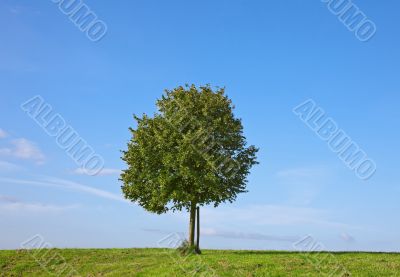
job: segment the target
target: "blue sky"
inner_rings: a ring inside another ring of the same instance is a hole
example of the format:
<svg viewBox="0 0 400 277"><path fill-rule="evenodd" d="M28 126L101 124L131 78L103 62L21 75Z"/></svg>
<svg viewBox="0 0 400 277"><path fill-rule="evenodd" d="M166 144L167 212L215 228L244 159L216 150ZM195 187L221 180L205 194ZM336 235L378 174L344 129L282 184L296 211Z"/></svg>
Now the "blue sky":
<svg viewBox="0 0 400 277"><path fill-rule="evenodd" d="M123 201L117 172L124 167L119 155L131 136L127 128L134 125L132 114L151 113L155 111L155 100L167 89L188 83L224 86L236 106L235 114L243 120L248 142L259 147L259 165L254 168L249 178L248 193L240 195L236 203L202 209L202 247L207 248L265 249L293 249L293 241L309 234L330 250L400 251L400 224L396 217L400 213L399 132L400 44L398 33L398 1L353 1L377 26L376 34L367 42L360 42L321 1L270 1L208 0L199 2L189 1L84 1L108 27L106 37L94 43L71 22L52 1L17 1L5 0L0 2L0 106L0 248L19 248L22 242L37 234L53 245L59 247L156 247L158 241L170 233L187 231L188 217L186 213L153 215L134 204ZM55 141L21 109L19 105L38 94L77 131L97 153L104 158L106 170L97 176L88 176L77 170L78 166ZM330 150L328 146L293 113L291 109L308 99L313 99L377 164L376 174L366 181L361 180Z"/></svg>

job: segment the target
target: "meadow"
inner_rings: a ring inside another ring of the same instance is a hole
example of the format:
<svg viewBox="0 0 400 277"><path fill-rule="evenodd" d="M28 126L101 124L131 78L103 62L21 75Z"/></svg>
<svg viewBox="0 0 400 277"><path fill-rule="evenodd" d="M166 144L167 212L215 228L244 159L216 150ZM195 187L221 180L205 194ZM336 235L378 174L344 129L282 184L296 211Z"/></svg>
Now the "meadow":
<svg viewBox="0 0 400 277"><path fill-rule="evenodd" d="M335 253L326 252L318 253L309 253L274 251L246 251L224 250L204 250L202 255L180 256L175 250L161 249L44 249L40 250L0 250L0 276L123 276L400 276L400 253L371 253L357 252Z"/></svg>

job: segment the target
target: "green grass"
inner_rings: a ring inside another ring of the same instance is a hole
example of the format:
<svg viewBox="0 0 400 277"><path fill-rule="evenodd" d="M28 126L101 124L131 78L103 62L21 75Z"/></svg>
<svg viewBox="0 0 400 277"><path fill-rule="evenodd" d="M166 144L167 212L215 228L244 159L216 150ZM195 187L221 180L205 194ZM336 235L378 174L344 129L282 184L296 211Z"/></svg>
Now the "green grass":
<svg viewBox="0 0 400 277"><path fill-rule="evenodd" d="M184 257L177 255L175 251L162 249L55 249L43 250L6 250L0 251L0 276L47 276L54 275L66 276L73 271L73 276L194 276L246 276L328 276L337 269L335 276L400 276L400 254L376 253L304 253L269 251L237 251L203 250L203 255ZM338 274L345 271L349 273Z"/></svg>

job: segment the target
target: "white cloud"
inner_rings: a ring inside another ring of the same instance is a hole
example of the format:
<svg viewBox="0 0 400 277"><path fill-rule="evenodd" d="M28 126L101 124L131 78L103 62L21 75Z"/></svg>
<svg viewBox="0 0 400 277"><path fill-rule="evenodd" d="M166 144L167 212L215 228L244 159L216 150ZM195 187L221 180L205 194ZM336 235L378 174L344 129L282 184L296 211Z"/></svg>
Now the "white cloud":
<svg viewBox="0 0 400 277"><path fill-rule="evenodd" d="M348 242L355 242L355 238L354 237L347 233L343 232L342 234L341 232L340 238L345 241Z"/></svg>
<svg viewBox="0 0 400 277"><path fill-rule="evenodd" d="M6 203L4 204L0 203L0 210L4 212L14 212L18 211L25 212L59 212L67 210L74 209L78 207L77 205L65 206L49 205L38 203L23 203L20 202L16 203Z"/></svg>
<svg viewBox="0 0 400 277"><path fill-rule="evenodd" d="M78 183L56 178L48 178L47 181L58 186L62 186L66 188L91 194L100 197L118 201L130 203L128 200L124 199L121 195L112 193L104 190L98 189Z"/></svg>
<svg viewBox="0 0 400 277"><path fill-rule="evenodd" d="M13 203L18 202L18 200L16 198L8 196L2 195L0 195L0 203L6 202Z"/></svg>
<svg viewBox="0 0 400 277"><path fill-rule="evenodd" d="M0 160L0 171L4 172L17 171L21 169L21 167L15 164L9 162L3 161Z"/></svg>
<svg viewBox="0 0 400 277"><path fill-rule="evenodd" d="M201 236L219 237L231 239L240 239L270 241L294 242L296 242L301 238L299 237L290 236L268 235L257 233L237 232L227 231L223 231L217 230L213 228L201 228L200 232ZM167 234L169 235L174 233L179 234L179 232L175 232L159 229L144 228L143 231L162 234Z"/></svg>
<svg viewBox="0 0 400 277"><path fill-rule="evenodd" d="M236 232L228 231L221 231L211 228L203 228L200 232L202 235L220 237L232 239L239 239L258 240L277 241L296 242L299 238L300 237L286 236L268 235L257 233Z"/></svg>
<svg viewBox="0 0 400 277"><path fill-rule="evenodd" d="M330 174L329 173L326 169L319 167L304 167L300 168L295 168L282 170L278 172L277 171L277 176L283 179L293 181L297 181L300 179L304 180L305 179L310 179L323 178Z"/></svg>
<svg viewBox="0 0 400 277"><path fill-rule="evenodd" d="M321 190L333 179L329 170L325 168L319 166L317 167L305 167L288 169L282 170L276 173L277 181L278 185L286 190L288 194L288 201L293 204L298 205L307 205L311 203L315 198L317 198Z"/></svg>
<svg viewBox="0 0 400 277"><path fill-rule="evenodd" d="M15 15L16 16L21 15L27 13L28 13L31 15L39 15L42 13L38 10L37 10L25 5L15 5L11 6L11 4L8 8L9 12Z"/></svg>
<svg viewBox="0 0 400 277"><path fill-rule="evenodd" d="M275 205L254 205L240 208L221 207L217 209L203 208L202 214L204 224L213 225L217 224L221 225L228 224L234 219L235 224L246 226L265 226L269 225L274 226L308 226L312 225L327 228L353 228L355 227L344 223L333 221L329 219L329 213L326 211L317 209L293 206Z"/></svg>
<svg viewBox="0 0 400 277"><path fill-rule="evenodd" d="M32 203L24 202L8 196L0 195L0 212L35 212L33 213L61 212L67 210L73 209L78 207L78 205L61 206L57 205L51 205L40 203Z"/></svg>
<svg viewBox="0 0 400 277"><path fill-rule="evenodd" d="M9 148L0 148L0 155L12 155L12 150Z"/></svg>
<svg viewBox="0 0 400 277"><path fill-rule="evenodd" d="M37 162L38 164L42 164L45 160L45 156L42 152L36 145L36 144L24 138L18 138L20 139L15 139L10 142L13 146L12 148L8 147L4 148L0 148L0 155L2 155L11 156L15 158L29 160L33 160Z"/></svg>
<svg viewBox="0 0 400 277"><path fill-rule="evenodd" d="M111 192L95 188L89 186L74 182L66 180L55 178L49 177L42 180L35 181L29 180L25 180L9 178L0 178L0 182L18 184L27 185L42 186L56 188L66 189L74 191L81 192L103 198L116 201L127 203L132 203L125 199L119 194L115 194Z"/></svg>
<svg viewBox="0 0 400 277"><path fill-rule="evenodd" d="M2 138L6 138L8 135L8 133L2 129L0 127L0 140Z"/></svg>
<svg viewBox="0 0 400 277"><path fill-rule="evenodd" d="M78 168L73 171L74 174L79 175L99 176L116 175L122 174L120 169L107 168L104 168L98 172L97 171L99 170L90 170L82 168Z"/></svg>
<svg viewBox="0 0 400 277"><path fill-rule="evenodd" d="M31 159L35 160L39 162L43 162L44 158L45 158L44 155L38 147L32 142L26 139L22 138L18 139L16 139L11 142L15 145L14 153L15 157L17 157L23 159Z"/></svg>

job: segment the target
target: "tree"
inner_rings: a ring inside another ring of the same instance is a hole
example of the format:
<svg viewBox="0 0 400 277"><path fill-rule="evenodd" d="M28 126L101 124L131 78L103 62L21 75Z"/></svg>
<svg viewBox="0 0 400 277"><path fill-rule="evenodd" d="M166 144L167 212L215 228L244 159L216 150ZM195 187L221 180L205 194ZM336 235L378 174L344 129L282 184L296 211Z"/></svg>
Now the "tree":
<svg viewBox="0 0 400 277"><path fill-rule="evenodd" d="M130 128L132 137L127 146L127 150L122 152L122 160L129 166L121 173L122 189L125 198L137 203L149 212L160 214L170 211L187 210L190 214L188 246L194 247L196 213L196 207L212 204L216 207L225 202L232 202L236 199L238 194L246 192L247 176L252 166L257 163L256 158L257 148L253 146L248 147L244 136L241 120L235 117L233 113L234 106L229 98L225 94L225 88L218 88L214 91L209 85L199 87L186 85L178 87L172 90L166 90L162 97L157 102L158 112L151 117L145 114L140 117L133 115L137 124L136 128Z"/></svg>

